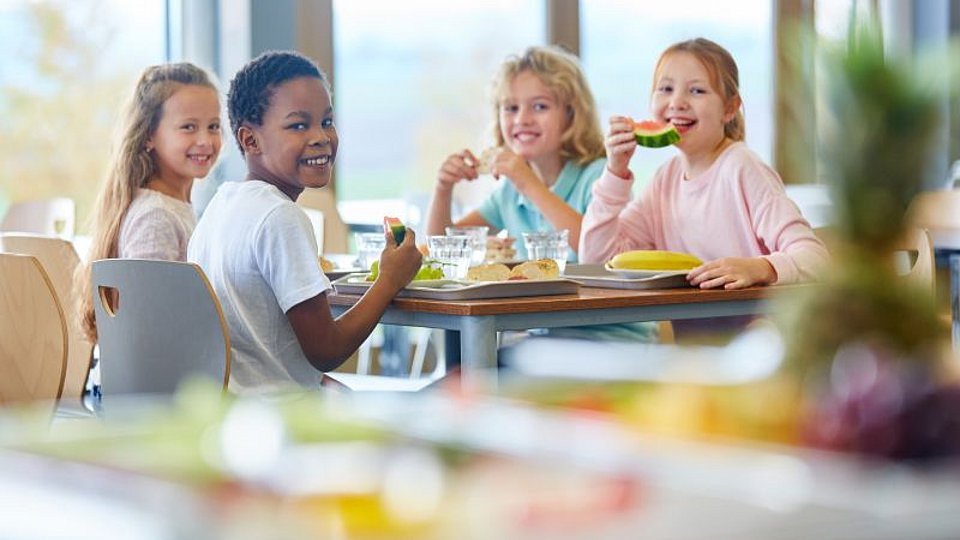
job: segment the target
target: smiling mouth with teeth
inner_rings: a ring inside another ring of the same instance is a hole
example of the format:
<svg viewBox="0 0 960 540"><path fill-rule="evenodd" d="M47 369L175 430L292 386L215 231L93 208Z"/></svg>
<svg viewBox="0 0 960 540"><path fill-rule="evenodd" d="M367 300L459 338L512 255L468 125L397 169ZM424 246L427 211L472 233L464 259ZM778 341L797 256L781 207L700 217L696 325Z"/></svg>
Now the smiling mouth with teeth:
<svg viewBox="0 0 960 540"><path fill-rule="evenodd" d="M330 156L318 156L320 157L305 159L301 161L309 166L322 166L327 165L330 161Z"/></svg>
<svg viewBox="0 0 960 540"><path fill-rule="evenodd" d="M689 129L696 122L693 120L689 120L671 119L670 123L681 133Z"/></svg>

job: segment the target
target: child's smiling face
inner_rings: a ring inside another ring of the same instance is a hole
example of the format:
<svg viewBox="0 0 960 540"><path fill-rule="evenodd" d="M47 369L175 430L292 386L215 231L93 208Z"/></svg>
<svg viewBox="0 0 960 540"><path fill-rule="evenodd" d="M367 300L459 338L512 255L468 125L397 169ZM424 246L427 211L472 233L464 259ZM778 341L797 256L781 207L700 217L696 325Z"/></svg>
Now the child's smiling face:
<svg viewBox="0 0 960 540"><path fill-rule="evenodd" d="M215 163L221 147L221 129L220 110L218 94L214 89L198 85L182 85L164 102L161 117L156 129L147 142L147 148L152 149L158 177L178 183L189 182L206 176Z"/></svg>
<svg viewBox="0 0 960 540"><path fill-rule="evenodd" d="M687 155L696 155L713 150L724 140L724 124L731 120L735 112L734 104L726 103L723 96L711 83L712 79L709 72L696 56L685 52L677 52L670 55L663 61L657 74L651 102L652 113L659 120L673 124L681 135L681 141L675 145Z"/></svg>
<svg viewBox="0 0 960 540"><path fill-rule="evenodd" d="M262 180L277 186L294 201L306 187L323 187L330 182L338 144L338 136L334 122L330 96L320 78L311 77L298 77L277 85L274 89L260 126L243 126L240 130L249 129L248 134L240 133L240 139L244 145L251 178Z"/></svg>
<svg viewBox="0 0 960 540"><path fill-rule="evenodd" d="M499 114L499 124L502 136L506 144L514 153L532 161L559 154L562 144L562 135L569 122L565 106L558 102L553 92L531 71L521 71L508 84L500 101Z"/></svg>

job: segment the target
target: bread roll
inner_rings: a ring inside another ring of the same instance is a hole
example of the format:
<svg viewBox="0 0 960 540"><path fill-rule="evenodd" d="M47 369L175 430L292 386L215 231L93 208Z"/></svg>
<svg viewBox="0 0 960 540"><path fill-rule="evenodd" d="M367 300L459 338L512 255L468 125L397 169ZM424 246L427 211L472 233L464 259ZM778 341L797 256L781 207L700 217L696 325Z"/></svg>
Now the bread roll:
<svg viewBox="0 0 960 540"><path fill-rule="evenodd" d="M493 264L485 264L472 267L468 270L467 280L474 281L500 281L507 280L510 276L510 269L505 265L498 262Z"/></svg>
<svg viewBox="0 0 960 540"><path fill-rule="evenodd" d="M552 259L538 259L540 260L527 261L516 266L510 271L510 275L508 279L520 279L539 280L558 279L560 275L559 265Z"/></svg>
<svg viewBox="0 0 960 540"><path fill-rule="evenodd" d="M336 269L335 264L331 261L322 256L319 256L319 263L321 268L323 272L330 272Z"/></svg>
<svg viewBox="0 0 960 540"><path fill-rule="evenodd" d="M485 260L488 262L499 262L512 261L517 258L517 254L516 250L513 246L515 238L509 237L503 238L491 236L487 239L486 248L487 246Z"/></svg>

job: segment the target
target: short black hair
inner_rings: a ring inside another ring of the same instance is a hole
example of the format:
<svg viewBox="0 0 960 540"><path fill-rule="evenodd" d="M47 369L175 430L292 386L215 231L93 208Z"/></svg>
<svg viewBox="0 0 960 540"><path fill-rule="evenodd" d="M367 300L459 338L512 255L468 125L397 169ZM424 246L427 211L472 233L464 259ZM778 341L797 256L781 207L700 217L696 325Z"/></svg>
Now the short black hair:
<svg viewBox="0 0 960 540"><path fill-rule="evenodd" d="M313 61L299 53L291 51L268 51L253 59L241 68L231 82L228 93L228 114L233 134L242 155L243 150L238 137L238 129L246 122L258 126L262 125L263 115L269 106L269 102L275 87L289 80L300 77L314 77L320 79L329 93L329 84L324 73Z"/></svg>

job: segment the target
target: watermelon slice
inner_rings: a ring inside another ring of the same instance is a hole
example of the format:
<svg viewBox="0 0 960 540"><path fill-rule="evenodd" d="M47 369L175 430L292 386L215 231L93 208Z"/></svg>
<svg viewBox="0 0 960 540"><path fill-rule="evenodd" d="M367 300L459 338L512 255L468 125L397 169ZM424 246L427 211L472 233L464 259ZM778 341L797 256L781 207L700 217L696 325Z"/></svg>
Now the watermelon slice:
<svg viewBox="0 0 960 540"><path fill-rule="evenodd" d="M634 123L634 137L639 145L651 148L659 148L668 146L679 142L681 138L680 135L672 124L668 123L651 120L647 120Z"/></svg>
<svg viewBox="0 0 960 540"><path fill-rule="evenodd" d="M404 224L396 217L384 217L384 224L392 233L396 242L398 245L402 243L405 236L406 229Z"/></svg>

